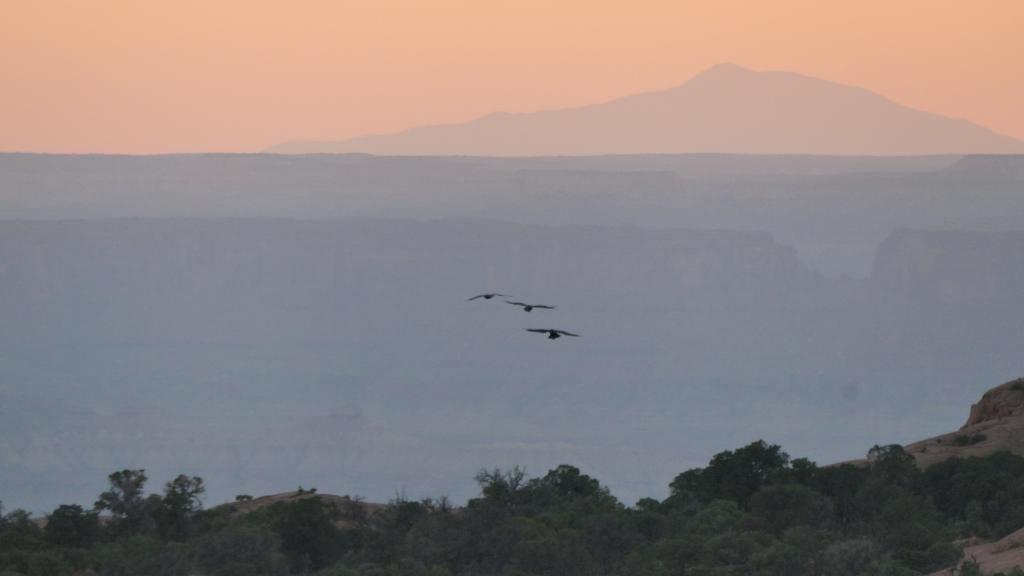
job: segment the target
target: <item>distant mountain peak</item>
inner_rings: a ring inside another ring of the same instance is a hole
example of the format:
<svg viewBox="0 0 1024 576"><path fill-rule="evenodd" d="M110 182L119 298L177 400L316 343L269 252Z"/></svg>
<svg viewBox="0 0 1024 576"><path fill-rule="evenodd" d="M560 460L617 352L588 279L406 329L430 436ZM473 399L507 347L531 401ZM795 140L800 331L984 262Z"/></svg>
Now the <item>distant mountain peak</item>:
<svg viewBox="0 0 1024 576"><path fill-rule="evenodd" d="M949 118L905 107L869 90L787 71L756 71L728 61L709 67L682 84L666 90L632 95L601 104L531 113L495 112L465 123L419 127L394 134L357 137L337 142L298 142L276 145L267 151L279 153L367 153L385 155L451 155L516 156L699 153L862 155L911 155L993 153L1024 153L1024 143L962 119Z"/></svg>
<svg viewBox="0 0 1024 576"><path fill-rule="evenodd" d="M722 62L711 66L700 72L692 77L691 81L695 79L727 75L756 74L759 72L732 62Z"/></svg>

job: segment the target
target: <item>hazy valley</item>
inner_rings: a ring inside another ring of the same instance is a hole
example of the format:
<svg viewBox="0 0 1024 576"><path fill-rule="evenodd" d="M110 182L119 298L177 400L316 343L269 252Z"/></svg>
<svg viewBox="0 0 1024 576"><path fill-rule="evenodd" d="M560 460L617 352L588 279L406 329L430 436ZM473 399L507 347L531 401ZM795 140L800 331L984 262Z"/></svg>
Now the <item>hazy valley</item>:
<svg viewBox="0 0 1024 576"><path fill-rule="evenodd" d="M398 491L465 499L477 491L467 470L519 464L537 472L568 461L603 479L623 501L661 493L671 476L721 450L763 437L823 463L858 457L873 443L906 442L949 430L980 391L1019 374L1024 331L1024 182L1021 157L854 158L685 156L525 159L232 156L80 157L2 155L0 247L0 400L5 501L41 511L63 501L87 501L112 469L143 466L158 478L184 471L206 477L215 501L239 492L268 493L300 484L382 500ZM499 301L464 301L487 288L559 307L527 314ZM524 331L529 327L559 327L584 334L579 340L550 342Z"/></svg>

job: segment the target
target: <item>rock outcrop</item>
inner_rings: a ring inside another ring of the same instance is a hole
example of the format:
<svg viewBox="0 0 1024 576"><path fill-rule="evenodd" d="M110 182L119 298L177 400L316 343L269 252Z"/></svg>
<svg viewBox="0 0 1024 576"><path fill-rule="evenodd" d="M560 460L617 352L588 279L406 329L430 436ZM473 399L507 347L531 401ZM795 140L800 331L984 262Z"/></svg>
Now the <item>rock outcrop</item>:
<svg viewBox="0 0 1024 576"><path fill-rule="evenodd" d="M985 393L979 402L972 405L969 418L962 429L989 422L1017 416L1024 416L1024 378L1020 378L992 389Z"/></svg>
<svg viewBox="0 0 1024 576"><path fill-rule="evenodd" d="M972 406L966 423L957 431L916 442L905 447L908 452L914 456L918 464L925 467L952 457L984 456L1005 450L1024 457L1024 377L1005 383L986 392L978 402Z"/></svg>
<svg viewBox="0 0 1024 576"><path fill-rule="evenodd" d="M1015 568L1024 566L1024 527L995 542L975 543L964 546L964 559L976 562L984 574L1006 573ZM930 576L943 576L960 574L959 570L952 568L948 568L931 574Z"/></svg>

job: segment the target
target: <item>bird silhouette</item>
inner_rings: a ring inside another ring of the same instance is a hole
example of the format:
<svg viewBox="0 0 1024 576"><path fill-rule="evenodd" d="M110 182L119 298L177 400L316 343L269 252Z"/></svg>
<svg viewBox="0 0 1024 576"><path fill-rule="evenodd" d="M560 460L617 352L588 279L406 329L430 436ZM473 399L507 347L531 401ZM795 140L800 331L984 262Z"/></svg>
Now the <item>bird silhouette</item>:
<svg viewBox="0 0 1024 576"><path fill-rule="evenodd" d="M530 332L541 333L546 333L548 339L557 339L563 336L580 337L580 335L561 330L553 329L525 329Z"/></svg>
<svg viewBox="0 0 1024 576"><path fill-rule="evenodd" d="M466 300L471 301L481 298L489 300L497 296L504 297L508 297L511 295L496 293L485 293L474 296Z"/></svg>
<svg viewBox="0 0 1024 576"><path fill-rule="evenodd" d="M525 312L529 312L536 308L537 309L554 309L555 307L553 306L537 304L531 304L520 302L508 301L504 301L507 303L513 305L520 306Z"/></svg>

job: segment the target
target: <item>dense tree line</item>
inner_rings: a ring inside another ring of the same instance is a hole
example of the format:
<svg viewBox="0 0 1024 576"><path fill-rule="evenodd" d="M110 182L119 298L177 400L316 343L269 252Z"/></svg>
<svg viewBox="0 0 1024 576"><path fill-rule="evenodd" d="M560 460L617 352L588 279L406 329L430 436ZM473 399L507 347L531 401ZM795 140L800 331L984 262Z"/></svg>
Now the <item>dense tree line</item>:
<svg viewBox="0 0 1024 576"><path fill-rule="evenodd" d="M670 483L670 496L662 501L646 498L628 508L596 480L565 464L531 480L521 469L481 471L476 478L481 494L462 507L453 507L446 499L413 501L400 498L373 510L355 500L327 500L312 492L242 514L231 505L202 510L203 480L182 475L165 484L162 493L145 495L147 477L141 469L111 473L108 487L91 508L63 504L48 515L44 528L23 511L0 512L0 576L69 576L76 573L103 576L237 576L311 574L320 576L577 575L670 576L758 575L905 576L928 573L958 563L963 553L954 541L967 537L998 538L1024 525L1024 459L1006 452L983 458L951 459L922 471L899 446L873 447L866 465L817 466L806 459L791 459L780 447L760 442L715 455L706 467L682 472ZM976 565L966 562L960 574L978 573Z"/></svg>

